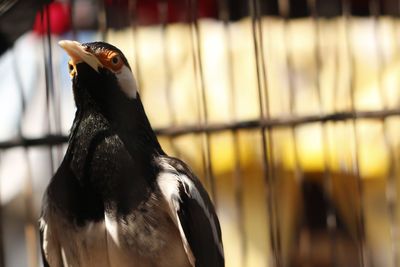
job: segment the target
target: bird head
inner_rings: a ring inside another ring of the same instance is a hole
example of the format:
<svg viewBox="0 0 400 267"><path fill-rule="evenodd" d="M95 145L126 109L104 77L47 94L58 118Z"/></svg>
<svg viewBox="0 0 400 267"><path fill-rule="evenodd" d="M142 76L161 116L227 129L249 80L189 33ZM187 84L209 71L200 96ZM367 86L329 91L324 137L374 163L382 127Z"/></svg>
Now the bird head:
<svg viewBox="0 0 400 267"><path fill-rule="evenodd" d="M100 105L106 105L107 100L112 100L115 104L115 98L136 99L138 95L136 81L127 60L121 51L114 46L104 42L80 43L75 41L63 40L58 43L68 54L71 58L68 63L69 71L72 80L76 103L78 108L87 97L91 98Z"/></svg>
<svg viewBox="0 0 400 267"><path fill-rule="evenodd" d="M129 139L135 137L137 141L141 141L147 145L151 142L157 151L162 151L146 115L138 93L136 82L127 60L121 51L114 46L104 42L81 43L74 41L63 40L58 44L67 52L71 59L69 61L69 72L72 79L72 84L77 112L75 117L75 121L80 119L78 115L86 112L100 112L110 123L116 129L123 133L129 133Z"/></svg>

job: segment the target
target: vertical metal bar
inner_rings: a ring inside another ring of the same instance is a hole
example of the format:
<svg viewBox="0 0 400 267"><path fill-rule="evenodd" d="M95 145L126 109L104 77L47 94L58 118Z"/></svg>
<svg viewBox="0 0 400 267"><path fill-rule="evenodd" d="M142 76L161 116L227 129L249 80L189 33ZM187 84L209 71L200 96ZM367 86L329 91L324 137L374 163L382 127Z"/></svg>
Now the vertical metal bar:
<svg viewBox="0 0 400 267"><path fill-rule="evenodd" d="M350 105L350 110L353 112L354 116L352 120L352 128L354 143L353 166L353 170L356 177L356 181L358 196L360 204L359 210L356 214L357 220L357 234L359 253L359 259L361 266L369 266L368 262L367 253L367 249L365 233L365 226L364 203L364 193L362 177L361 177L359 169L358 143L357 120L356 118L357 110L355 106L355 99L356 89L354 83L355 67L354 56L352 52L351 35L351 5L350 0L342 0L343 16L345 24L345 44L347 56L349 61L350 69L349 81Z"/></svg>
<svg viewBox="0 0 400 267"><path fill-rule="evenodd" d="M340 52L340 47L338 39L339 39L339 34L337 34L334 45L333 56L334 61L333 74L334 79L333 80L332 87L331 87L333 91L333 112L338 112L339 108L340 100L338 96L338 88L339 72ZM335 29L337 33L340 33L340 24L337 23L337 21L334 23L337 24Z"/></svg>
<svg viewBox="0 0 400 267"><path fill-rule="evenodd" d="M28 262L28 266L33 267L37 267L39 259L37 253L38 250L37 245L38 238L36 232L37 225L34 211L33 188L33 183L31 166L28 153L29 153L29 148L23 148L23 156L25 160L27 167L27 173L24 186L24 193L25 215L25 234L27 242ZM18 92L20 97L21 109L21 115L20 120L18 124L18 136L23 140L22 125L22 119L26 109L26 102L23 88L22 81L17 64L17 56L14 47L13 49L13 71L17 84Z"/></svg>
<svg viewBox="0 0 400 267"><path fill-rule="evenodd" d="M77 31L74 22L75 20L74 13L76 6L76 0L69 0L70 4L69 8L70 14L70 20L71 26L72 38L73 40L77 40Z"/></svg>
<svg viewBox="0 0 400 267"><path fill-rule="evenodd" d="M168 55L168 40L167 36L168 16L168 11L169 5L167 0L160 0L158 3L158 9L159 15L162 25L161 29L162 39L162 45L163 67L165 75L165 97L167 101L167 108L171 123L170 123L169 127L175 127L177 123L177 117L173 102L171 87L172 79L171 66ZM180 152L175 144L174 139L171 135L168 139L173 152L175 156L180 157Z"/></svg>
<svg viewBox="0 0 400 267"><path fill-rule="evenodd" d="M383 131L385 141L385 145L388 151L389 155L389 171L387 179L386 190L386 199L389 216L390 226L392 253L393 258L392 259L394 267L398 267L400 263L399 262L399 247L398 242L399 230L397 220L397 207L398 195L396 183L397 178L396 171L396 167L395 159L396 161L395 153L395 149L393 145L390 140L388 133L389 121L383 117L382 121Z"/></svg>
<svg viewBox="0 0 400 267"><path fill-rule="evenodd" d="M398 29L397 25L398 23L398 19L400 15L400 1L396 1L398 2L397 10L396 8L396 14L392 16L390 21L391 23L391 30L394 46L395 51L393 57L394 58L398 58L400 53L398 35Z"/></svg>
<svg viewBox="0 0 400 267"><path fill-rule="evenodd" d="M27 242L28 262L28 267L38 267L39 262L39 258L37 252L39 251L38 248L37 223L35 214L34 210L33 193L34 195L33 188L32 173L27 150L24 151L24 156L27 166L27 175L25 183L24 193L25 211L26 220L25 227L25 234Z"/></svg>
<svg viewBox="0 0 400 267"><path fill-rule="evenodd" d="M400 53L400 41L398 37L399 30L398 23L400 15L400 0L395 0L393 1L397 2L396 14L392 19L392 28L394 41L396 49L396 54L392 57L397 58Z"/></svg>
<svg viewBox="0 0 400 267"><path fill-rule="evenodd" d="M240 238L241 260L240 266L245 266L247 255L247 237L245 229L245 222L243 204L243 178L241 168L239 140L239 133L237 129L232 129L231 132L233 138L234 170L233 176L234 190L234 196L237 213L238 225L238 229ZM231 116L231 120L236 121L237 119L236 100L237 98L235 90L233 63L234 64L232 49L232 41L229 22L230 12L228 5L228 0L218 0L219 12L219 18L223 21L224 31L224 40L226 52L227 62L228 86L230 90L229 109Z"/></svg>
<svg viewBox="0 0 400 267"><path fill-rule="evenodd" d="M132 31L133 37L134 53L135 59L134 59L136 74L136 80L138 85L139 91L143 96L143 87L142 76L139 59L139 36L137 27L138 23L137 16L137 0L129 0L128 7L129 8L130 20Z"/></svg>
<svg viewBox="0 0 400 267"><path fill-rule="evenodd" d="M265 127L261 127L262 156L263 172L266 189L266 196L269 219L269 231L271 242L271 246L273 257L273 266L282 266L280 236L280 232L276 207L275 186L273 166L273 146L271 128L266 134ZM269 110L268 106L269 102L266 74L266 69L264 60L263 39L262 33L260 5L259 0L251 0L249 3L249 7L252 20L252 32L256 63L257 83L259 101L260 119L270 118Z"/></svg>
<svg viewBox="0 0 400 267"><path fill-rule="evenodd" d="M397 200L396 181L395 158L395 153L393 145L392 146L388 132L389 123L386 118L381 118L384 142L389 155L389 171L387 179L386 192L386 202L389 214L390 225L393 266L398 267L399 265L398 244L397 236L398 238L398 228L396 220L397 214ZM384 86L383 79L383 73L385 65L383 50L379 36L380 32L379 28L380 24L380 4L378 0L370 0L369 4L370 12L373 17L373 25L375 41L376 52L378 59L377 63L378 65L378 88L381 100L383 110L387 110L389 106L388 100Z"/></svg>
<svg viewBox="0 0 400 267"><path fill-rule="evenodd" d="M45 71L46 101L47 127L48 134L51 133L51 119L50 115L51 109L51 105L50 101L54 88L53 77L52 54L51 44L50 21L50 16L49 7L45 6L42 11L41 16L41 22L43 28L47 29L46 34L42 37L43 43L43 54ZM38 242L37 236L34 241L33 238L37 234L36 230L37 225L35 223L34 227L27 227L25 231L26 231L27 240L29 245L35 246ZM55 160L53 156L53 146L49 145L49 161L51 174L55 173L54 172L55 166ZM33 194L32 187L27 184L25 190L27 195ZM38 248L32 251L37 255ZM28 259L30 263L34 259L29 259ZM25 204L29 205L33 203L33 202ZM34 262L38 263L37 258ZM28 208L33 210L33 207Z"/></svg>
<svg viewBox="0 0 400 267"><path fill-rule="evenodd" d="M107 18L106 11L105 0L97 0L98 2L98 15L97 13L98 27L100 32L100 36L101 40L105 41L106 43L107 39Z"/></svg>
<svg viewBox="0 0 400 267"><path fill-rule="evenodd" d="M287 67L289 86L289 106L291 115L295 115L295 88L293 79L292 75L293 65L292 58L287 44L291 44L290 35L288 29L290 4L288 0L278 0L280 16L283 18L283 29L284 41L285 61ZM300 168L298 151L296 133L296 129L294 125L291 129L291 134L293 141L294 146L295 166L295 176L301 183L303 174Z"/></svg>
<svg viewBox="0 0 400 267"><path fill-rule="evenodd" d="M395 30L394 36L395 34L396 42L397 54L399 54L400 52L400 38L398 37L399 35L400 28L399 24L400 10L400 0L397 0L397 9L396 7L397 12L397 16L395 18Z"/></svg>
<svg viewBox="0 0 400 267"><path fill-rule="evenodd" d="M206 95L202 62L201 55L201 36L199 30L197 10L198 6L198 0L188 0L188 4L190 17L190 27L191 35L192 55L194 64L194 68L195 76L197 87L198 95L200 123L203 124L208 124L208 110L207 106ZM212 167L210 145L210 138L209 133L204 133L201 135L202 141L202 154L204 166L205 170L206 180L209 186L211 195L213 199L215 205L217 205L215 179L213 174Z"/></svg>
<svg viewBox="0 0 400 267"><path fill-rule="evenodd" d="M277 176L275 172L275 156L273 152L274 151L273 134L272 135L273 128L268 128L266 132L264 128L264 134L266 135L267 147L267 164L268 176L270 181L269 194L268 198L271 206L269 207L273 215L272 219L273 219L275 235L276 251L276 266L281 267L283 264L282 258L281 237L281 223L279 219L278 209L277 205L278 201L276 191L276 182ZM263 87L263 92L264 94L263 99L265 102L265 114L263 115L267 120L271 119L270 110L270 99L268 89L267 70L265 62L264 42L263 31L263 26L261 16L260 0L256 0L255 11L257 21L256 26L259 38L259 55L261 60L260 65L260 69L262 77Z"/></svg>
<svg viewBox="0 0 400 267"><path fill-rule="evenodd" d="M48 100L49 101L48 106L52 108L53 121L50 120L49 126L54 128L54 134L61 135L62 124L61 117L61 93L59 90L55 90L54 76L53 67L53 58L52 45L51 32L50 9L48 8L46 9L47 17L46 15L47 20L46 22L47 26L47 30L46 35L48 51L48 64L50 83L50 92ZM57 160L53 160L56 165L52 167L57 169L57 166L61 161L63 157L63 153L62 146L56 146L52 149L53 157ZM49 118L51 119L49 111Z"/></svg>
<svg viewBox="0 0 400 267"><path fill-rule="evenodd" d="M173 106L171 91L171 80L172 82L171 65L168 56L168 43L167 39L168 7L168 0L161 0L158 4L158 9L162 24L161 30L162 38L162 48L163 64L165 75L165 95L167 102L168 113L171 119L171 127L176 126L176 117L175 110Z"/></svg>
<svg viewBox="0 0 400 267"><path fill-rule="evenodd" d="M288 32L290 11L291 6L289 0L278 0L278 5L279 13L283 20L283 26L284 48L285 54L284 54L287 71L288 84L289 94L289 111L291 116L295 115L295 97L296 95L292 72L293 70L293 65L291 52L289 50L288 44L292 43L290 39L291 39L291 33ZM297 182L301 185L303 181L303 175L302 171L300 167L300 162L297 141L297 135L296 126L290 126L290 132L291 138L293 141L294 163L294 176ZM310 264L311 251L307 251L307 264Z"/></svg>
<svg viewBox="0 0 400 267"><path fill-rule="evenodd" d="M50 23L49 15L50 15L48 6L45 6L41 14L41 21L43 28L47 28L46 36L45 34L42 39L43 43L43 54L45 70L45 75L46 97L46 104L47 124L47 128L50 134L51 130L51 119L50 114L51 110L50 101L52 93L54 88L53 77L52 54L51 44ZM52 146L50 146L49 149L50 163L50 167L51 173L54 173L54 160L52 150ZM44 19L46 16L46 22Z"/></svg>
<svg viewBox="0 0 400 267"><path fill-rule="evenodd" d="M331 242L331 260L332 266L338 266L337 257L337 248L336 235L337 217L331 199L333 187L331 171L329 165L329 149L328 126L325 122L321 122L323 148L323 177L324 197L328 205L326 215L326 222ZM319 17L316 0L308 0L308 4L311 15L312 21L313 32L315 40L314 55L316 66L316 77L314 81L318 99L318 103L321 114L325 113L323 105L322 90L320 82L320 71L322 67L322 60L320 50L320 28Z"/></svg>

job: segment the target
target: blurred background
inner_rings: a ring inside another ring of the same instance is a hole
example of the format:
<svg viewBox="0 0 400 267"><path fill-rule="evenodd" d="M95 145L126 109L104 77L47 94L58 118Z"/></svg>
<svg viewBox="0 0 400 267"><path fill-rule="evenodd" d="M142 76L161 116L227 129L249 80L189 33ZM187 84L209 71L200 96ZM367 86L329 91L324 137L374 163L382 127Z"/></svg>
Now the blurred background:
<svg viewBox="0 0 400 267"><path fill-rule="evenodd" d="M56 43L64 38L84 42L104 40L120 48L127 57L137 78L144 106L166 152L181 158L192 166L213 198L222 226L227 267L325 267L400 267L399 199L400 179L400 0L62 0L0 0L0 267L40 267L37 225L43 191L63 157L75 110L67 67L68 56Z"/></svg>

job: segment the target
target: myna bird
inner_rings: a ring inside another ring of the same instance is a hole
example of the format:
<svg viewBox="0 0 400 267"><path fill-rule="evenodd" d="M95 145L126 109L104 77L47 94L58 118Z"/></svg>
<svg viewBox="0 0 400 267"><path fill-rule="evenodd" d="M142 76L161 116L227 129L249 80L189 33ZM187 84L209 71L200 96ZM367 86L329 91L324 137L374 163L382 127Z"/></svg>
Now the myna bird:
<svg viewBox="0 0 400 267"><path fill-rule="evenodd" d="M212 203L206 191L193 173L185 163L178 159L170 157L163 151L145 113L131 69L124 55L118 48L103 42L96 42L83 44L73 41L60 41L60 45L70 56L69 66L75 102L77 108L69 139L68 149L60 166L51 180L44 195L40 224L41 248L45 267L198 267L224 267L224 259L220 225Z"/></svg>

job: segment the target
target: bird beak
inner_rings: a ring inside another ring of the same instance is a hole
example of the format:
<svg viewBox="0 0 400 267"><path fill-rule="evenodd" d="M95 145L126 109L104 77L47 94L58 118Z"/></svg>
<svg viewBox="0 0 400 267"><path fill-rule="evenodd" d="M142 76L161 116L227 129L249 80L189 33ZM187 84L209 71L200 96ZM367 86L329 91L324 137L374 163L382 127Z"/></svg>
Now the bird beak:
<svg viewBox="0 0 400 267"><path fill-rule="evenodd" d="M90 66L96 71L99 72L99 67L104 67L95 55L87 51L86 50L84 46L78 42L74 41L67 40L63 40L58 43L68 54L71 58L71 62L73 65L75 70L76 68L76 64L83 62L87 63Z"/></svg>

